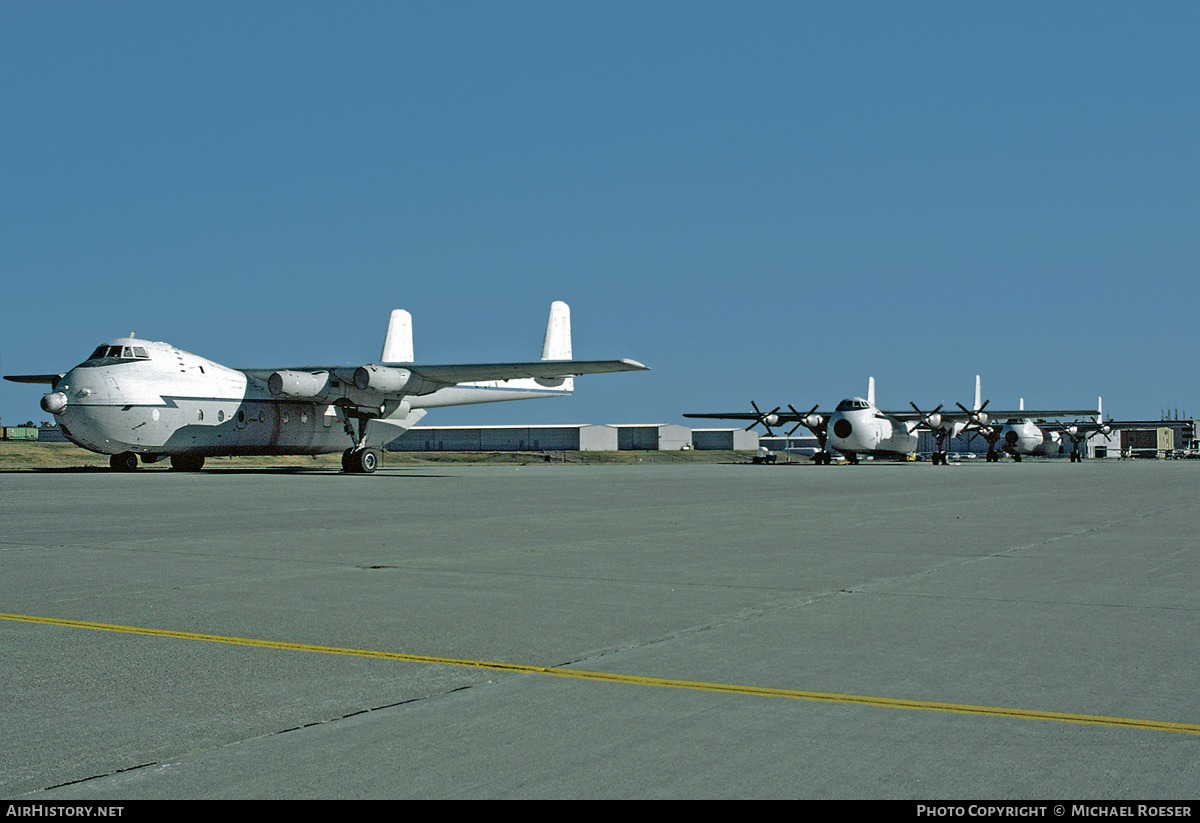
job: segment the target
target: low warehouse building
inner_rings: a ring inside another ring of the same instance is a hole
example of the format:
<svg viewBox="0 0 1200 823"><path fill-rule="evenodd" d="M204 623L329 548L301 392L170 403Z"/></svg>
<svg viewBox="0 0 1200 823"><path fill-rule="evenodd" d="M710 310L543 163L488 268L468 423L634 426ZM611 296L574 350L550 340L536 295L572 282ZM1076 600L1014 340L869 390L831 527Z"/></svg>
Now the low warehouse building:
<svg viewBox="0 0 1200 823"><path fill-rule="evenodd" d="M741 428L698 428L691 431L691 447L698 450L723 450L756 451L760 444L760 435L754 431L747 431Z"/></svg>
<svg viewBox="0 0 1200 823"><path fill-rule="evenodd" d="M691 447L691 429L685 426L666 424L617 424L612 426L617 432L618 442L617 448L622 451L637 450L650 450L673 451Z"/></svg>
<svg viewBox="0 0 1200 823"><path fill-rule="evenodd" d="M386 445L387 451L615 451L618 447L616 429L610 426L594 425L532 426L509 425L504 426L436 427L414 427Z"/></svg>

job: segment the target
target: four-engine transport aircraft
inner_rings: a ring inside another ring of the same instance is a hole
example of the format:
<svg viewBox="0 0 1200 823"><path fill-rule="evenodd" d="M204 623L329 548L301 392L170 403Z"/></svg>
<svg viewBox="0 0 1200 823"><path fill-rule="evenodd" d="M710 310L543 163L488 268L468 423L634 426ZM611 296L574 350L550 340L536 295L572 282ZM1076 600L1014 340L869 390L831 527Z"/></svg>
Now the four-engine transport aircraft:
<svg viewBox="0 0 1200 823"><path fill-rule="evenodd" d="M937 447L931 460L935 464L947 465L944 441L965 432L978 432L986 436L999 436L994 427L988 424L992 417L1009 418L1026 415L1040 417L1075 417L1095 414L1092 410L985 411L989 401L981 401L980 378L976 376L974 408L968 409L960 403L955 404L960 411L943 411L943 404L926 413L910 401L911 411L882 411L876 407L874 397L874 377L869 378L867 399L856 397L842 400L832 413L821 412L816 405L807 413L799 412L791 404L785 413L780 406L765 414L752 402L753 412L710 413L691 413L682 415L689 418L752 420L746 431L761 423L770 435L773 427L789 423L795 423L788 436L802 426L817 436L820 450L812 457L818 464L830 465L832 459L826 445L845 455L849 463L857 463L860 455L907 457L915 452L918 430L930 431L936 437Z"/></svg>
<svg viewBox="0 0 1200 823"><path fill-rule="evenodd" d="M1101 435L1106 436L1121 428L1128 428L1134 425L1103 419L1102 398L1098 398L1098 407L1093 419L1077 420L1069 423L1036 419L1044 414L1040 412L1024 412L1024 398L1020 402L1020 416L1008 419L1000 429L981 433L989 441L989 455L993 454L996 443L1016 461L1020 461L1022 455L1046 455L1060 453L1064 450L1063 440L1064 436L1072 443L1071 462L1082 462L1080 446L1093 436Z"/></svg>
<svg viewBox="0 0 1200 823"><path fill-rule="evenodd" d="M411 317L405 309L392 311L380 362L359 366L232 369L166 344L131 337L112 340L98 347L87 360L63 374L5 376L8 381L51 384L53 390L42 398L41 408L56 417L64 437L87 450L110 455L112 469L128 470L169 457L175 470L200 470L206 456L343 453L342 464L346 472L373 472L379 463L377 450L419 421L429 408L571 394L575 375L642 370L648 368L633 360L574 361L572 357L569 307L557 300L551 307L540 361L528 362L443 365L414 364Z"/></svg>

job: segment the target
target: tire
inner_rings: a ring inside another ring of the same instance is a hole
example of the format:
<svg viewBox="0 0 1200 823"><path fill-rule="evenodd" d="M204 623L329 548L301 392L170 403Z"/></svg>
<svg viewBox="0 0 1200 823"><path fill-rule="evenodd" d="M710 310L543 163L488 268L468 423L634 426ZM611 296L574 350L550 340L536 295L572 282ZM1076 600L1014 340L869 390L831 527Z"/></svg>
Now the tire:
<svg viewBox="0 0 1200 823"><path fill-rule="evenodd" d="M193 472L200 471L204 464L205 459L203 455L176 455L171 457L171 466L173 471L182 471Z"/></svg>
<svg viewBox="0 0 1200 823"><path fill-rule="evenodd" d="M130 451L110 456L110 468L117 471L135 471L138 467L138 456Z"/></svg>
<svg viewBox="0 0 1200 823"><path fill-rule="evenodd" d="M379 460L378 454L372 449L362 449L357 456L357 462L358 470L363 473L372 473L377 469Z"/></svg>
<svg viewBox="0 0 1200 823"><path fill-rule="evenodd" d="M373 473L378 466L379 460L378 454L372 449L364 449L358 450L352 449L345 452L342 459L343 470L348 473Z"/></svg>

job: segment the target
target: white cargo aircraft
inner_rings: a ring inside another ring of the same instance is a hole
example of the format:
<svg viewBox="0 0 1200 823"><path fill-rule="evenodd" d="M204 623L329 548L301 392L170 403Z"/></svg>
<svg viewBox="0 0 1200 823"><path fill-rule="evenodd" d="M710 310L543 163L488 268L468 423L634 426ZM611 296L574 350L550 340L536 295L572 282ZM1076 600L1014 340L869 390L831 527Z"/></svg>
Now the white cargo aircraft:
<svg viewBox="0 0 1200 823"><path fill-rule="evenodd" d="M1079 446L1095 435L1108 435L1123 424L1103 420L1102 398L1098 398L1098 406L1094 420L1076 421L1068 424L1056 421L1049 422L1032 418L1046 416L1042 412L1032 413L1024 412L1024 402L1023 397L1020 401L1020 416L1007 420L995 437L988 437L991 455L995 443L999 442L1002 450L1019 462L1022 455L1044 455L1060 453L1063 449L1063 434L1072 442L1071 462L1082 462Z"/></svg>
<svg viewBox="0 0 1200 823"><path fill-rule="evenodd" d="M430 408L571 394L574 375L643 370L648 368L633 360L572 361L569 307L563 302L552 303L540 361L527 362L445 365L414 364L411 317L405 309L392 311L380 362L360 366L233 369L161 343L129 337L101 344L86 361L63 374L5 376L14 382L51 384L53 390L42 398L41 408L54 415L64 436L83 448L110 456L111 468L125 471L169 456L173 469L199 471L206 456L342 453L345 472L373 472L379 463L377 450L419 421Z"/></svg>
<svg viewBox="0 0 1200 823"><path fill-rule="evenodd" d="M944 427L940 414L941 407L927 415L914 408L915 412L886 412L876 408L874 377L869 377L867 399L859 397L848 398L840 402L832 413L818 411L817 405L806 413L798 412L791 404L785 413L778 407L763 414L752 400L753 412L711 413L689 413L682 416L689 418L751 420L748 430L761 423L770 435L773 427L789 423L795 423L789 435L803 425L817 437L820 449L812 458L819 464L829 465L832 461L827 445L845 455L850 463L857 463L860 455L885 456L909 456L915 451L917 440L916 432L923 422Z"/></svg>
<svg viewBox="0 0 1200 823"><path fill-rule="evenodd" d="M874 397L874 377L869 378L868 398L851 397L840 402L833 413L820 412L816 406L807 413L798 412L791 404L788 412L781 412L779 407L763 414L752 401L754 412L687 414L682 416L693 418L751 420L748 430L761 423L770 435L772 427L788 423L795 423L789 434L804 426L818 438L820 451L812 457L817 463L829 465L832 459L826 445L844 454L850 463L857 463L860 455L909 457L915 452L918 431L925 430L934 434L938 446L931 459L934 464L946 465L945 440L970 431L982 433L993 444L998 433L988 424L991 417L985 410L989 401L981 401L980 379L977 374L973 409L968 409L958 402L958 412L943 412L940 404L930 412L924 412L910 401L911 411L882 411L876 407ZM1091 410L1042 410L1028 413L1041 417L1062 417L1092 414ZM990 413L997 417L1015 417L1019 412L1002 411Z"/></svg>

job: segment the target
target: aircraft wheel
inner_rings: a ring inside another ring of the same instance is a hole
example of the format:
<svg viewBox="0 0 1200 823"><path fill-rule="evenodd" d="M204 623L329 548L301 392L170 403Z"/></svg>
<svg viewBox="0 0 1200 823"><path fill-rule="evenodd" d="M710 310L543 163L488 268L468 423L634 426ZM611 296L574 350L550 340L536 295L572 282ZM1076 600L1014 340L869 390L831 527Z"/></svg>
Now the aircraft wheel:
<svg viewBox="0 0 1200 823"><path fill-rule="evenodd" d="M171 457L171 466L173 471L186 471L191 472L200 471L203 467L205 459L203 455L176 455Z"/></svg>
<svg viewBox="0 0 1200 823"><path fill-rule="evenodd" d="M343 470L349 473L373 473L378 466L378 454L372 449L350 449L345 452L342 458Z"/></svg>
<svg viewBox="0 0 1200 823"><path fill-rule="evenodd" d="M358 459L359 470L364 473L371 473L375 471L378 466L379 455L372 449L364 449L359 452Z"/></svg>
<svg viewBox="0 0 1200 823"><path fill-rule="evenodd" d="M117 471L133 471L137 469L138 465L138 456L130 451L110 456L110 468Z"/></svg>

